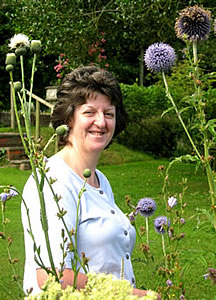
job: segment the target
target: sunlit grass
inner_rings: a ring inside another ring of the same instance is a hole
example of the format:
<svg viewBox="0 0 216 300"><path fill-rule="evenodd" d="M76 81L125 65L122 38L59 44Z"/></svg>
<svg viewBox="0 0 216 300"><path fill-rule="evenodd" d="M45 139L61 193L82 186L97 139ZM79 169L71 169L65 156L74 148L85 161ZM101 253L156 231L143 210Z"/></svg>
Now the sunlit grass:
<svg viewBox="0 0 216 300"><path fill-rule="evenodd" d="M157 287L157 276L156 272L157 268L162 262L163 255L161 245L161 236L154 232L153 221L154 217L166 214L162 190L163 184L163 180L158 170L158 166L162 165L167 166L169 160L156 160L142 153L137 153L117 144L113 144L104 154L100 161L99 168L108 178L112 186L116 201L120 208L125 212L130 211L125 202L125 195L130 195L132 203L136 204L139 199L145 197L151 197L157 202L157 209L154 216L151 217L149 222L150 234L150 245L156 261L147 264L141 261L142 255L138 247L140 242L138 238L134 251L133 258L133 262L137 286L154 289ZM204 216L199 219L195 216L196 212L196 208L209 209L210 203L206 178L201 168L195 173L195 165L191 164L177 164L170 170L169 177L168 195L178 195L182 189L182 178L188 178L187 189L183 201L187 203L185 210L185 215L186 223L182 229L186 236L179 243L180 258L182 265L188 267L185 271L184 282L187 299L214 299L215 291L215 287L210 280L204 280L203 276L207 271L209 267L215 267L215 263L216 253L215 248L216 242L215 237L215 233L211 231L210 224L202 228L200 221L205 220ZM14 257L18 257L19 262L16 266L17 272L21 279L23 274L24 252L24 248L20 213L20 200L16 197L8 202L6 213L11 222L7 226L7 233L13 237L13 243L11 249ZM0 250L1 254L0 259L0 282L1 294L0 299L19 299L19 292L15 282L11 279L12 274L7 259L7 255L3 241L0 240ZM0 168L0 184L13 184L21 190L30 172L9 168ZM139 216L138 221L139 225L145 225L144 219Z"/></svg>

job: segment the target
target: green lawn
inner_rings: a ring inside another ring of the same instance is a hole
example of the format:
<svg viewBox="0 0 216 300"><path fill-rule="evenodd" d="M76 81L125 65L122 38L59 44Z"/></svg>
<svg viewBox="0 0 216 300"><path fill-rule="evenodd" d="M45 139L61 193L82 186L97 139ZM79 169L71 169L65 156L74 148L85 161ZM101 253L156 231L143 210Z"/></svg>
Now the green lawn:
<svg viewBox="0 0 216 300"><path fill-rule="evenodd" d="M131 151L122 146L114 144L106 152L101 159L99 168L108 178L112 186L116 201L122 210L126 212L130 211L125 202L125 195L130 195L132 203L136 204L139 199L145 197L151 197L157 202L157 209L154 216L150 217L149 224L150 245L154 258L154 262L151 261L146 264L143 260L143 255L139 249L140 240L137 237L137 242L135 247L133 257L135 274L138 287L142 287L154 289L158 286L158 276L156 271L162 262L163 254L161 244L161 235L157 234L153 227L153 219L157 216L166 214L162 190L163 184L163 180L158 171L158 166L168 164L168 160L156 160L141 153ZM170 172L169 180L168 195L174 195L178 197L182 190L182 178L188 178L187 187L183 201L187 203L184 217L187 223L181 228L185 234L184 238L179 242L179 248L180 262L182 267L188 267L183 278L183 282L187 299L213 299L216 294L216 286L209 280L204 280L203 275L208 272L208 267L216 267L215 255L216 255L215 247L216 243L215 234L211 229L209 223L206 227L202 227L200 222L206 218L191 217L196 213L196 208L209 209L210 203L208 192L208 188L205 175L201 169L195 172L195 165L191 164L176 164ZM11 249L13 256L19 258L19 263L15 266L18 274L22 279L24 256L24 248L23 243L22 228L20 220L20 203L17 197L8 202L6 213L11 222L7 226L7 234L11 235L13 239L13 243ZM1 253L0 260L0 299L20 299L19 292L15 282L11 279L12 273L7 258L4 241L0 241L0 249ZM9 168L0 168L0 184L13 184L21 190L30 172ZM138 216L137 220L139 224L145 226L145 221L143 217ZM115 164L110 164L111 160Z"/></svg>

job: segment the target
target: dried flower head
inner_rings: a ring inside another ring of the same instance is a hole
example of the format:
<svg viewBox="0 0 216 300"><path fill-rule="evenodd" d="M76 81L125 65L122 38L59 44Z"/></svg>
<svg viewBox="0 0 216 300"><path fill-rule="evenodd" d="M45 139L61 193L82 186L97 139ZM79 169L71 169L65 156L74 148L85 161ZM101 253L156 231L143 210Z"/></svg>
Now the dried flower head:
<svg viewBox="0 0 216 300"><path fill-rule="evenodd" d="M154 225L156 232L161 233L159 234L163 234L167 232L169 227L170 227L170 220L168 220L166 216L161 216L157 217L154 221Z"/></svg>
<svg viewBox="0 0 216 300"><path fill-rule="evenodd" d="M24 47L29 47L30 45L29 39L26 35L22 34L16 34L10 39L10 43L9 46L12 50L13 49Z"/></svg>
<svg viewBox="0 0 216 300"><path fill-rule="evenodd" d="M188 7L182 10L179 15L181 15L176 19L175 28L176 34L178 38L185 40L185 39L192 42L196 41L200 41L205 39L207 38L211 28L211 15L210 11L206 10L205 10L197 5L196 5L192 7Z"/></svg>
<svg viewBox="0 0 216 300"><path fill-rule="evenodd" d="M138 203L138 204L136 208L136 212L143 216L148 217L154 214L154 213L156 209L156 204L154 200L150 198L145 198L141 199Z"/></svg>
<svg viewBox="0 0 216 300"><path fill-rule="evenodd" d="M167 44L163 43L154 43L148 47L145 53L144 58L145 63L148 69L154 72L165 72L169 71L174 64L176 59L176 57L175 52L173 48Z"/></svg>

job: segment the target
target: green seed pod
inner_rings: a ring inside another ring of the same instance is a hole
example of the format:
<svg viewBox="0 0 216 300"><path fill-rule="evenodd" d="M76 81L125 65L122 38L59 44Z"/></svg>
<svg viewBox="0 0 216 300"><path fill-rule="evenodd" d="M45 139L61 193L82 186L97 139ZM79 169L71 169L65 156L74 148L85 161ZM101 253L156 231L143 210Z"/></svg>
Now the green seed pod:
<svg viewBox="0 0 216 300"><path fill-rule="evenodd" d="M14 66L12 64L8 64L10 65L7 65L5 69L6 69L7 72L12 72L14 70Z"/></svg>
<svg viewBox="0 0 216 300"><path fill-rule="evenodd" d="M24 55L28 52L27 51L26 47L18 47L17 49L16 47L15 54L18 56Z"/></svg>
<svg viewBox="0 0 216 300"><path fill-rule="evenodd" d="M63 136L67 134L69 130L68 126L66 125L61 125L57 127L56 130L56 134L60 136Z"/></svg>
<svg viewBox="0 0 216 300"><path fill-rule="evenodd" d="M31 51L36 54L39 54L41 51L41 41L39 40L32 40L31 43Z"/></svg>
<svg viewBox="0 0 216 300"><path fill-rule="evenodd" d="M22 85L20 81L16 81L18 82L14 82L14 88L16 92L17 90L17 92L21 90L22 89Z"/></svg>
<svg viewBox="0 0 216 300"><path fill-rule="evenodd" d="M6 65L15 65L16 63L16 55L13 53L8 53L6 56L6 63L5 61Z"/></svg>
<svg viewBox="0 0 216 300"><path fill-rule="evenodd" d="M89 178L91 175L91 170L90 169L86 169L83 171L83 175L85 178Z"/></svg>

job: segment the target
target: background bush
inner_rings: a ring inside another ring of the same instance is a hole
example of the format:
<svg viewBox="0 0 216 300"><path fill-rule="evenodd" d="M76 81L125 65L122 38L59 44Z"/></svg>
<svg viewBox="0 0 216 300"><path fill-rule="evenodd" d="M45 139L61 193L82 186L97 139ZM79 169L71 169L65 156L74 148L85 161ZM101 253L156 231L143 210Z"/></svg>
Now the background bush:
<svg viewBox="0 0 216 300"><path fill-rule="evenodd" d="M124 99L124 104L128 114L128 125L125 131L117 138L118 142L132 149L134 149L148 153L158 157L170 157L176 155L181 155L187 153L190 148L187 144L185 136L175 114L171 113L165 115L161 117L162 113L167 109L169 104L165 94L164 88L159 85L154 85L147 87L142 87L135 84L131 85L121 84L121 87Z"/></svg>

